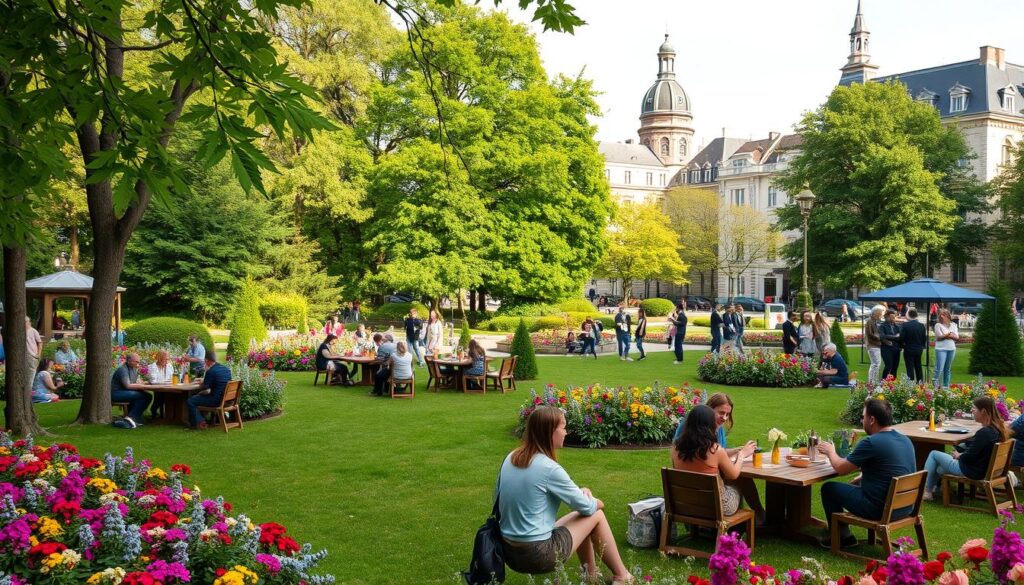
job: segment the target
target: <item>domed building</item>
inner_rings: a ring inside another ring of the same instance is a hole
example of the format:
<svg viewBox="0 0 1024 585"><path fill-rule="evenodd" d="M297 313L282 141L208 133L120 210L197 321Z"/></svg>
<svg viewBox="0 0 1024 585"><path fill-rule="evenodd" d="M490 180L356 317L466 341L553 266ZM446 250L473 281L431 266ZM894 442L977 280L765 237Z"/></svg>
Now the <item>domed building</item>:
<svg viewBox="0 0 1024 585"><path fill-rule="evenodd" d="M676 53L666 34L665 39L658 51L659 69L657 79L644 94L640 116L641 126L638 131L641 144L650 148L664 165L677 172L692 158L692 143L694 134L690 99L683 88L677 80L674 68Z"/></svg>

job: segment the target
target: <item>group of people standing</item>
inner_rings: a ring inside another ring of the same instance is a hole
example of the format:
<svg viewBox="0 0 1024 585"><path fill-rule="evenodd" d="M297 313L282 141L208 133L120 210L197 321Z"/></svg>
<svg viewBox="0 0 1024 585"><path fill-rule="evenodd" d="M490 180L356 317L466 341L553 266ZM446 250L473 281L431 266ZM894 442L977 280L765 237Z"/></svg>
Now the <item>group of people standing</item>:
<svg viewBox="0 0 1024 585"><path fill-rule="evenodd" d="M897 311L876 305L865 324L865 345L870 361L868 375L869 383L877 383L889 376L897 377L902 352L909 379L919 383L925 381L921 361L922 355L929 343L927 330L924 324L918 321L918 312L914 309L908 310L906 319L901 321L897 318ZM958 325L953 321L949 309L940 309L934 326L936 362L932 382L936 386L949 387L952 363L956 352L956 343L959 339Z"/></svg>
<svg viewBox="0 0 1024 585"><path fill-rule="evenodd" d="M715 353L722 351L730 351L734 349L740 353L744 353L743 338L746 324L742 306L738 304L724 306L724 313L722 305L716 305L710 315L711 341L711 351Z"/></svg>

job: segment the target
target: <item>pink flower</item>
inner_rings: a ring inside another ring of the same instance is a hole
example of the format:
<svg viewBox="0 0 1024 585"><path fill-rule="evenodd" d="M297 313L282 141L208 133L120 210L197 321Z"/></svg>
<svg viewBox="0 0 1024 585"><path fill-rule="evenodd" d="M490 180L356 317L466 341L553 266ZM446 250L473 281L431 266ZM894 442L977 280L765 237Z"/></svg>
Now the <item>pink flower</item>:
<svg viewBox="0 0 1024 585"><path fill-rule="evenodd" d="M1019 585L1024 582L1024 563L1017 563L1010 569L1007 575L1008 579ZM958 584L949 584L952 585L960 585Z"/></svg>
<svg viewBox="0 0 1024 585"><path fill-rule="evenodd" d="M937 583L940 585L969 585L969 578L967 574L963 569L950 572L946 572L939 576Z"/></svg>
<svg viewBox="0 0 1024 585"><path fill-rule="evenodd" d="M864 574L857 583L857 585L878 585L874 578L869 574Z"/></svg>
<svg viewBox="0 0 1024 585"><path fill-rule="evenodd" d="M968 551L971 549L979 547L985 547L988 542L984 539L977 538L975 539L971 539L965 542L959 549L959 556L964 560L969 560Z"/></svg>

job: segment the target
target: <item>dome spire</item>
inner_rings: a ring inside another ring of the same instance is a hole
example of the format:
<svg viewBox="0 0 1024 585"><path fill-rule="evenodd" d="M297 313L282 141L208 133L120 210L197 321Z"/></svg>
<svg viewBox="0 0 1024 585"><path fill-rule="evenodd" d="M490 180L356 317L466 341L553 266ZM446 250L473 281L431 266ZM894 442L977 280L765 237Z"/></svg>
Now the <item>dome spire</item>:
<svg viewBox="0 0 1024 585"><path fill-rule="evenodd" d="M871 79L877 66L870 62L869 46L870 34L864 24L864 18L861 6L861 0L858 0L854 23L849 34L850 40L850 52L847 63L841 68L842 74L840 85L847 85L858 82L863 83Z"/></svg>

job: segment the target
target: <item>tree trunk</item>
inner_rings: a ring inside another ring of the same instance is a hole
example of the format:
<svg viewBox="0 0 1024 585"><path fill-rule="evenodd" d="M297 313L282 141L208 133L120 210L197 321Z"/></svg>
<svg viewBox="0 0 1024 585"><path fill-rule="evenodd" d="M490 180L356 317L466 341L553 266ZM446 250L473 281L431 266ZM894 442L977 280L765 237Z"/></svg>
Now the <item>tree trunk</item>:
<svg viewBox="0 0 1024 585"><path fill-rule="evenodd" d="M5 345L6 354L5 399L4 415L5 419L5 428L10 430L15 436L38 435L46 435L46 431L39 425L31 400L31 386L35 368L35 360L28 355L26 329L24 324L27 313L27 303L25 293L26 269L26 251L24 247L11 248L3 247L3 254L5 305L7 327Z"/></svg>
<svg viewBox="0 0 1024 585"><path fill-rule="evenodd" d="M469 290L469 308L471 312L475 312L477 309L476 294L476 290Z"/></svg>
<svg viewBox="0 0 1024 585"><path fill-rule="evenodd" d="M77 271L79 266L80 257L79 230L78 226L71 226L69 233L69 238L71 254L70 263L73 268Z"/></svg>
<svg viewBox="0 0 1024 585"><path fill-rule="evenodd" d="M623 278L623 302L627 307L630 298L632 294L633 281L630 277L630 279Z"/></svg>
<svg viewBox="0 0 1024 585"><path fill-rule="evenodd" d="M484 312L486 311L486 291L482 288L478 290L478 298L477 305L479 311Z"/></svg>

